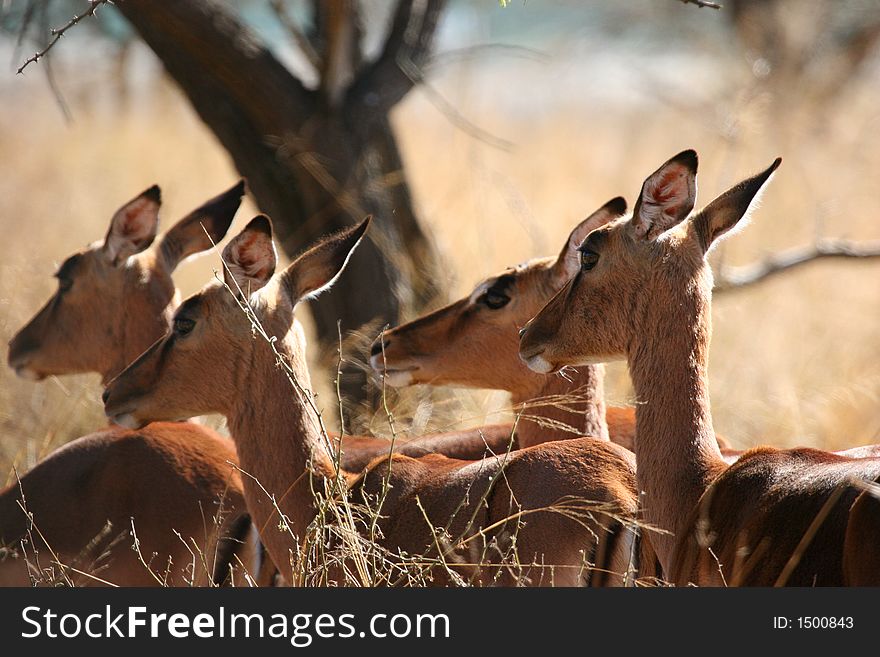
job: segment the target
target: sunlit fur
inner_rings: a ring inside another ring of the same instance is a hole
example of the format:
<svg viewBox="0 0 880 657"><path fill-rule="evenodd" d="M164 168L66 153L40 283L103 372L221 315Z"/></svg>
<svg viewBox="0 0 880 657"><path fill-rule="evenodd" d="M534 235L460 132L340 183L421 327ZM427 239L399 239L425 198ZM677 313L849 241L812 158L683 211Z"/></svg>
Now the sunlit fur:
<svg viewBox="0 0 880 657"><path fill-rule="evenodd" d="M518 331L580 270L580 254L577 249L586 235L620 216L625 210L623 199L618 198L609 202L576 227L557 257L535 259L504 271L483 281L467 296L443 308L383 333L374 346L371 364L378 373L386 375L386 383L397 385L396 376L407 385L421 383L446 384L505 390L511 393L514 410L524 412L517 425L518 445L525 447L548 441L584 436L608 439L633 451L635 439L635 414L632 408L606 407L604 400L604 365L592 364L569 368L562 374L545 375L553 369L549 364L543 369L533 362L527 366L519 356ZM490 289L504 289L510 302L498 309L487 307L484 296ZM731 450L723 438L717 437L726 457L735 458L738 452Z"/></svg>
<svg viewBox="0 0 880 657"><path fill-rule="evenodd" d="M530 370L518 357L518 331L579 268L578 245L587 233L625 212L625 200L616 197L574 228L557 257L535 259L504 271L483 281L467 296L443 308L383 333L374 346L371 365L391 385L427 383L439 385L445 384L504 390L511 393L514 410L524 412L517 426L518 444L524 447L548 441L584 436L613 441L632 450L634 431L633 409L613 408L606 413L603 390L604 368L600 364L571 370L564 376L542 376ZM511 300L499 308L490 308L485 301L489 292L505 294ZM549 400L525 408L525 404L536 400Z"/></svg>
<svg viewBox="0 0 880 657"><path fill-rule="evenodd" d="M521 339L521 356L527 361L540 356L556 368L613 356L627 357L638 401L636 450L639 488L644 491L645 520L672 533L671 537L656 537L656 547L666 575L676 583L769 585L776 584L826 585L868 583L853 569L843 570L844 537L850 507L860 490L846 484L851 477L873 481L880 472L880 459L804 449L781 450L765 447L749 450L730 468L722 459L714 439L706 373L711 327L712 275L704 256L714 241L734 227L780 162L734 187L698 213L652 237L636 229L637 218L622 218L590 235L585 245L601 254L596 268L578 275L555 296L530 324ZM855 557L876 563L877 542L863 543L854 532L846 549L861 551ZM788 563L826 501L830 511L795 562ZM696 177L696 155L686 151L663 166L691 162L692 176Z"/></svg>
<svg viewBox="0 0 880 657"><path fill-rule="evenodd" d="M74 565L116 585L204 584L213 577L212 567L225 568L223 561L242 560L253 572L256 559L251 546L238 542L247 519L233 443L215 432L193 424L155 424L134 432L115 427L79 438L56 450L0 493L0 545L15 546L26 534L26 516L19 506L22 495L39 531L34 533L37 548L46 556L41 534L63 563ZM152 187L121 207L113 216L107 238L68 258L58 272L59 288L43 308L11 341L8 363L20 373L32 373L34 377L96 371L107 381L166 332L176 291L170 276L178 263L189 255L206 250L223 238L245 192L242 182L192 211L155 242L161 201L158 187ZM29 582L24 558L6 560L0 568L0 584ZM139 563L132 549L131 522L149 566ZM197 549L206 554L193 566L192 552ZM98 581L76 575L76 583L93 584ZM217 538L232 534L235 539L218 544ZM197 541L189 546L174 533L176 529L184 539ZM100 535L108 520L113 526L105 535ZM218 514L221 495L224 501L222 514ZM240 571L236 581L245 583Z"/></svg>
<svg viewBox="0 0 880 657"><path fill-rule="evenodd" d="M366 223L316 245L248 298L258 320L288 364L297 386L292 385L266 340L255 331L233 295L220 284L211 284L181 305L175 316L195 322L186 335L171 334L157 343L108 386L105 410L111 418L124 413L141 422L214 412L225 414L235 440L242 468L259 480L244 479L247 503L274 563L286 565L297 546L290 534L278 530L278 518L264 490L274 494L294 536L302 539L315 515L312 477L332 476L331 454L303 389L310 388L303 332L293 313L297 301L334 278L340 265L366 229ZM541 445L512 453L500 478L504 457L472 462L432 455L416 459L398 455L376 459L361 475L345 475L355 497L379 492L387 478L391 485L381 512L382 544L395 552L400 548L411 554L431 553L435 540L416 501L417 496L433 526L450 525L450 535L473 535L480 528L489 528L484 538L502 541L511 527L503 520L517 510L516 502L526 509L543 509L566 498L603 503L625 515L635 513L634 464L631 453L611 443L582 439ZM632 534L601 512L582 523L548 510L530 514L516 541L524 571L515 573L461 566L462 575L486 582L497 574L503 582L578 584L584 579L579 569L584 559L597 559L612 573L624 573L628 563ZM621 584L621 575L595 573L588 576L590 584ZM531 562L557 565L555 573L535 566ZM444 571L437 569L435 582L446 582ZM450 561L475 556L456 552ZM478 501L491 488L485 505ZM251 241L252 234L235 238ZM269 244L262 249L268 258Z"/></svg>

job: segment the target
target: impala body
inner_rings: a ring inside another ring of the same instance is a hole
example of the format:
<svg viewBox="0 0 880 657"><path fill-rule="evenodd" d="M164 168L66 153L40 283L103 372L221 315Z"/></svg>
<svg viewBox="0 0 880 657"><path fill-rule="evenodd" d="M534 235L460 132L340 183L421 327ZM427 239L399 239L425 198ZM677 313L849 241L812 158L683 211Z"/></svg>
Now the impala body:
<svg viewBox="0 0 880 657"><path fill-rule="evenodd" d="M626 358L638 400L636 415L638 487L644 491L643 512L648 523L671 533L653 537L666 577L679 584L832 585L865 583L851 567L844 573L844 540L851 507L860 489L849 485L852 478L872 482L880 473L880 459L825 452L807 448L783 450L763 446L747 451L731 466L723 460L715 438L708 395L707 364L710 338L712 275L705 256L713 244L738 224L781 161L775 161L767 170L740 183L692 216L696 192L697 155L689 150L671 159L645 180L632 216L615 220L590 233L580 247L581 270L524 329L519 350L524 361L535 371L547 373L563 367ZM846 550L859 549L876 559L878 543L859 543L856 531ZM854 454L873 452L863 448Z"/></svg>
<svg viewBox="0 0 880 657"><path fill-rule="evenodd" d="M574 228L557 256L532 260L490 277L477 285L469 295L441 309L383 333L373 346L371 365L388 383L397 386L416 384L448 384L508 391L519 418L516 430L518 446L526 447L549 441L585 436L612 441L633 451L635 435L635 414L632 408L606 407L604 399L604 364L595 364L566 368L564 373L549 375L533 372L520 360L518 332L580 269L578 248L587 233L626 213L626 202L621 196L609 201ZM723 437L717 437L726 457L734 460L739 453L730 449Z"/></svg>
<svg viewBox="0 0 880 657"><path fill-rule="evenodd" d="M260 215L225 248L226 286L211 284L177 308L171 333L152 347L108 385L105 412L115 421L133 428L152 421L216 412L227 416L243 469L253 476L244 480L247 504L276 565L300 559L317 511L314 491L337 480L332 453L311 399L303 331L292 312L299 301L330 287L366 230L370 220L319 243L276 275L269 219ZM582 439L545 444L482 461L464 461L433 454L418 459L396 454L377 458L360 474L340 473L354 500L367 504L382 500L377 541L390 554L428 555L448 565L430 567L430 579L443 585L459 577L480 583L579 584L622 584L628 571L635 534L628 525L637 508L633 454L607 441ZM478 562L478 555L507 551L515 534L519 562L515 568ZM576 518L553 510L559 504L586 504L594 513ZM450 540L439 540L430 527L445 527ZM340 583L342 575L335 571L327 583ZM517 527L525 512L529 521ZM278 357L287 367L277 367Z"/></svg>
<svg viewBox="0 0 880 657"><path fill-rule="evenodd" d="M0 584L65 580L76 584L169 585L220 583L241 562L256 573L253 539L245 541L249 524L232 441L196 424L157 424L134 432L116 426L78 439L58 449L0 493L0 547L23 548L19 559L10 554L0 564ZM97 371L106 383L166 331L176 293L171 274L183 259L207 249L224 237L244 194L243 181L187 215L156 241L161 200L159 187L151 187L121 207L113 216L106 238L67 258L56 273L59 287L42 309L15 336L9 346L8 363L21 377L38 380L48 376ZM143 562L132 549L133 533L137 536ZM245 582L239 571L236 581Z"/></svg>

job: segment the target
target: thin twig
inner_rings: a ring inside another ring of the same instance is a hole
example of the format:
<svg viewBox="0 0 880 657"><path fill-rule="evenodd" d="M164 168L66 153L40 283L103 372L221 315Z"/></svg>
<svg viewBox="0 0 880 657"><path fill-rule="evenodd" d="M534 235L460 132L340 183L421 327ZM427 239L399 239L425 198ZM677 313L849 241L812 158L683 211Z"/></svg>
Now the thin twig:
<svg viewBox="0 0 880 657"><path fill-rule="evenodd" d="M775 587L785 586L815 536L837 503L843 493L852 485L849 480L840 482L825 501L823 505L808 527L774 584Z"/></svg>
<svg viewBox="0 0 880 657"><path fill-rule="evenodd" d="M70 28L77 24L83 19L90 16L94 16L98 7L112 2L112 0L88 0L90 6L85 13L78 15L74 15L72 19L61 28L53 28L51 31L52 39L44 49L36 53L26 60L17 70L17 74L21 74L28 65L36 62L48 53L66 32Z"/></svg>
<svg viewBox="0 0 880 657"><path fill-rule="evenodd" d="M691 4L696 6L699 8L703 8L705 7L715 9L717 10L723 8L720 4L706 0L679 0L684 4Z"/></svg>
<svg viewBox="0 0 880 657"><path fill-rule="evenodd" d="M813 247L796 248L772 256L763 262L733 269L725 269L720 272L715 281L715 294L745 288L763 282L769 278L817 260L834 258L868 260L880 258L880 241L860 243L847 240L829 240L818 241Z"/></svg>
<svg viewBox="0 0 880 657"><path fill-rule="evenodd" d="M275 14L279 22L288 33L306 58L318 74L322 69L322 62L320 57L305 34L296 23L290 15L282 0L269 0L269 5Z"/></svg>
<svg viewBox="0 0 880 657"><path fill-rule="evenodd" d="M515 144L508 140L497 136L471 122L460 113L451 102L446 99L437 89L427 82L422 71L412 60L402 57L398 61L399 68L411 81L413 85L419 85L431 103L452 125L466 134L493 147L506 152L514 151Z"/></svg>

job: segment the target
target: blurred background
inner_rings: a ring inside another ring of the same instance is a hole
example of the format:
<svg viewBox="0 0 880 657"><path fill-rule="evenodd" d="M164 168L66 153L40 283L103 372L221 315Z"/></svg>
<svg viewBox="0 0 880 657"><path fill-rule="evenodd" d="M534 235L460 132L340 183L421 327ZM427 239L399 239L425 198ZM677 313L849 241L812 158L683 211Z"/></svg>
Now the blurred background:
<svg viewBox="0 0 880 657"><path fill-rule="evenodd" d="M163 187L163 227L247 174L255 193L240 210L230 236L261 208L277 219L287 256L366 208L385 221L376 242L386 267L377 274L396 294L373 321L367 305L351 310L358 280L340 284L323 311L298 310L312 335L312 377L331 429L338 426L332 380L336 367L335 313L344 313L350 428L388 434L386 415L367 410L376 403L376 382L363 379L364 350L381 328L465 294L483 277L532 257L557 253L574 224L613 196L624 195L632 206L645 176L675 152L694 147L700 155L699 206L781 154L785 161L749 225L711 255L716 275L825 238L880 240L880 5L874 0L720 0L720 11L671 0L589 1L415 2L412 11L436 12L421 19L424 52L415 52L408 82L375 80L356 99L369 108L393 96L379 118L337 105L387 51L402 9L392 1L323 3L259 0L208 3L251 31L252 42L229 39L231 51L264 44L254 59L263 71L289 72L316 101L295 124L321 147L300 149L292 180L302 180L306 151L333 172L333 153L355 139L363 155L351 173L337 173L357 194L326 186L322 192L345 197L333 212L284 210L292 200L243 168L233 133L218 131L210 99L193 99L195 80L185 92L168 72L131 23L147 34L156 17L129 0L120 9L107 5L68 31L49 56L15 74L26 58L49 43L50 31L89 7L87 1L3 1L0 40L0 230L5 253L0 265L0 338L6 343L54 291L54 268L74 251L103 236L115 208L155 182ZM739 448L763 443L841 448L880 440L880 260L822 260L750 287L716 295L710 374L715 428ZM104 425L98 375L25 382L5 367L0 370L0 483L14 466L23 471L54 447ZM498 392L412 389L390 395L398 429L414 433L500 421L509 415L506 396ZM220 257L210 254L181 265L174 278L185 297L210 279ZM299 107L285 89L253 79L256 101L275 112ZM606 388L610 403L630 404L632 392L625 366L609 366ZM291 136L265 143L283 154ZM356 43L356 58L337 43ZM334 67L325 62L341 47Z"/></svg>

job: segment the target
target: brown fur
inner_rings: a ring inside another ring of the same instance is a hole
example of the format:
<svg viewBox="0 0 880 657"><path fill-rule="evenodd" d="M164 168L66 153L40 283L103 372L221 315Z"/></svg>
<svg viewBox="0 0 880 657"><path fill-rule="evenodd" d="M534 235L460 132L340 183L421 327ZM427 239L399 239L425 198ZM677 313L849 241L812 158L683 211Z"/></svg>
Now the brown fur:
<svg viewBox="0 0 880 657"><path fill-rule="evenodd" d="M216 412L227 415L243 469L259 480L244 479L245 497L274 563L287 565L298 544L288 533L278 531L278 517L263 489L274 494L294 536L302 540L316 513L313 495L314 477L333 477L332 456L311 406L303 330L293 316L293 308L303 295L315 293L327 285L366 230L365 224L320 243L250 296L250 302L265 332L273 336L298 386L292 387L266 340L255 336L248 320L229 292L215 283L179 308L174 323L180 328L155 345L108 385L106 403L108 415L133 427L152 420ZM482 540L506 541L511 526L503 521L520 508L537 509L571 498L603 504L614 513L632 518L636 509L633 454L611 443L586 439L545 444L473 463L431 454L417 459L401 455L376 458L360 476L345 475L354 494L370 497L387 478L391 485L382 509L382 544L394 552L399 548L417 554L433 550L434 538L414 499L418 497L432 523L473 539L467 545L476 547L479 529L487 528ZM582 523L547 510L528 515L517 538L524 571L515 573L461 566L462 575L483 583L510 583L522 576L530 584L582 584L584 559L601 559L601 566L612 573L593 584L620 584L630 558L629 540L607 541L621 531L630 539L631 532L610 516L597 512ZM247 228L224 252L225 259L255 256L238 252L240 244L259 244ZM449 556L453 561L470 557L469 546ZM262 257L275 258L269 237ZM436 570L436 583L446 583L444 570ZM553 569L534 566L531 562L553 564ZM487 504L478 504L485 492Z"/></svg>
<svg viewBox="0 0 880 657"><path fill-rule="evenodd" d="M225 535L235 515L245 511L240 478L228 472L237 459L230 441L203 427L164 424L148 426L136 433L116 427L75 440L53 453L20 478L36 525L62 557L89 563L106 545L88 546L108 520L113 522L113 535L123 537L102 560L105 567L100 576L120 585L146 585L158 583L133 557L130 539L123 536L131 528L128 518L135 517L135 530L154 571L165 568L168 557L173 563L168 583L184 584L192 550L171 532L173 528L210 550L205 554L214 561L214 534ZM182 259L211 247L203 224L215 242L223 238L245 191L242 182L182 218L149 250L158 227L159 187L152 187L121 208L112 219L107 238L68 258L59 271L59 289L44 307L12 340L9 351L9 365L34 377L96 371L107 381L166 331L170 315L169 305L177 295L170 274ZM0 516L0 533L8 544L21 539L25 517L17 505L17 484L2 493L4 511ZM6 560L0 582L28 580L23 563ZM216 527L210 526L218 492L223 492L230 514ZM252 561L252 545L235 545L234 560ZM198 564L194 581L204 583L205 564Z"/></svg>
<svg viewBox="0 0 880 657"><path fill-rule="evenodd" d="M396 375L412 384L454 385L504 390L511 393L514 409L523 413L517 426L517 442L522 447L585 435L609 440L634 451L635 437L635 409L605 406L603 388L604 365L598 364L567 368L564 376L539 374L529 369L519 357L518 332L579 269L577 248L587 234L625 212L625 202L619 197L609 202L576 227L557 257L536 259L506 270L481 282L468 296L434 312L384 332L373 346L372 366L380 375L389 371L388 381L393 384ZM501 289L510 300L502 308L487 306L486 290ZM736 454L722 437L718 436L719 445L728 453Z"/></svg>
<svg viewBox="0 0 880 657"><path fill-rule="evenodd" d="M52 569L58 576L64 570L76 586L100 585L101 581L58 566L53 559L117 585L153 586L162 581L171 586L208 584L213 579L220 537L226 537L246 510L232 442L194 424L153 423L146 430L134 432L116 427L82 437L56 450L0 494L0 545L15 549L25 539L24 553L34 565ZM29 585L28 570L21 555L0 562L1 585ZM141 564L133 548L132 523L147 566ZM20 504L23 497L25 508L33 519L33 530Z"/></svg>
<svg viewBox="0 0 880 657"><path fill-rule="evenodd" d="M612 222L587 237L581 250L600 255L595 266L576 275L529 324L521 339L521 356L540 372L620 356L627 358L638 398L636 447L639 488L645 491L643 515L649 523L671 532L671 536L656 536L655 543L666 576L677 583L770 585L774 584L829 585L846 583L842 565L847 517L857 491L846 486L851 478L873 480L880 471L880 459L870 456L872 448L860 448L849 455L806 449L780 450L767 447L747 451L729 468L718 450L711 419L706 372L711 325L711 272L705 260L706 250L745 214L752 200L778 164L733 188L690 219L683 220L693 207L694 180L662 175L670 166L679 174L684 166L695 181L697 155L690 150L672 159L649 178L683 186L676 190L653 187L659 194L647 206L675 199L671 212L656 212ZM824 506L824 522L810 526ZM877 544L860 543L861 549L876 552ZM852 527L853 536L867 524ZM683 211L681 198L690 194Z"/></svg>
<svg viewBox="0 0 880 657"><path fill-rule="evenodd" d="M178 298L171 276L178 263L222 240L238 206L245 187L240 183L191 212L154 243L161 200L158 187L150 188L122 207L114 216L107 234L117 239L111 249L105 239L68 258L58 271L59 287L41 311L18 332L9 345L9 366L34 378L95 371L108 381L169 330L171 304ZM69 545L86 546L93 537L89 528L103 521L104 498L122 490L132 499L149 499L153 490L164 485L160 476L185 481L187 473L166 468L151 479L103 479L109 488L90 485L93 496L91 503L59 493L56 505L43 504L38 507L37 524L50 533L73 518L82 518L81 531L69 535ZM397 444L395 452L419 455L438 450L457 458L479 458L488 453L505 453L510 437L510 428L494 427L440 434ZM353 471L361 471L371 460L388 452L389 442L378 438L345 436L342 465ZM92 481L83 461L74 449L61 449L40 465L45 480L62 479ZM112 429L114 440L90 441L90 449L112 462L129 454L116 444L136 441L145 449L156 442L150 426L138 432L129 434L120 428ZM138 563L133 570L113 569L116 584L156 583ZM143 544L159 544L169 525L140 523L139 532ZM232 507L244 509L241 484L236 478L228 494ZM247 564L255 561L251 545L238 545L233 558ZM172 555L175 564L186 564L191 556L179 540ZM126 234L124 222L139 219L137 235ZM27 582L27 572L19 561L14 581ZM16 528L0 523L0 535L18 536ZM196 498L181 500L181 508L197 509ZM190 527L203 522L201 515L191 517ZM23 473L22 480L26 487L33 474ZM261 573L263 583L272 579L269 571ZM202 454L197 450L182 455L195 458ZM217 445L229 442L213 433ZM71 281L70 289L61 289L61 281ZM235 452L223 456L237 463ZM16 512L4 518L21 520ZM119 462L120 473L130 466ZM88 510L93 516L85 519L82 510ZM125 235L134 241L125 244Z"/></svg>
<svg viewBox="0 0 880 657"><path fill-rule="evenodd" d="M876 548L880 543L880 491L877 487L880 483L880 477L874 480L875 487L860 493L853 504L849 514L844 547L843 568L846 581L849 585L870 586L880 586L880 551Z"/></svg>

